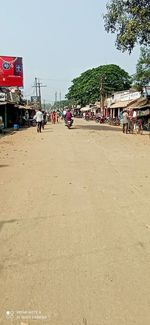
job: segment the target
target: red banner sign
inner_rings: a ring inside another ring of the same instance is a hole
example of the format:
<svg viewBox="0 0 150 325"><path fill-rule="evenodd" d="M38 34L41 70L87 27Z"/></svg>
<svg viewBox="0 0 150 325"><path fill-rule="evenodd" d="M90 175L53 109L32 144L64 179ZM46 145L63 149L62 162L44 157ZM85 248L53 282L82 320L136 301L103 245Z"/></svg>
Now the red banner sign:
<svg viewBox="0 0 150 325"><path fill-rule="evenodd" d="M23 87L23 67L22 58L20 57L0 56L0 87Z"/></svg>

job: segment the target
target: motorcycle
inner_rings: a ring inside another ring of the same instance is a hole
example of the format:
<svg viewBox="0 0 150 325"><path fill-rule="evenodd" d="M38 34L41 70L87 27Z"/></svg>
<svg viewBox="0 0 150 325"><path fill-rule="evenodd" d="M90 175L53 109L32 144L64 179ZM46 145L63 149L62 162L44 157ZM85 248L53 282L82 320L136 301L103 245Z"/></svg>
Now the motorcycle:
<svg viewBox="0 0 150 325"><path fill-rule="evenodd" d="M100 117L98 115L96 118L95 116L95 121L96 123L100 123Z"/></svg>
<svg viewBox="0 0 150 325"><path fill-rule="evenodd" d="M68 120L67 122L66 120L66 125L68 128L69 129L70 129L73 123L73 120Z"/></svg>

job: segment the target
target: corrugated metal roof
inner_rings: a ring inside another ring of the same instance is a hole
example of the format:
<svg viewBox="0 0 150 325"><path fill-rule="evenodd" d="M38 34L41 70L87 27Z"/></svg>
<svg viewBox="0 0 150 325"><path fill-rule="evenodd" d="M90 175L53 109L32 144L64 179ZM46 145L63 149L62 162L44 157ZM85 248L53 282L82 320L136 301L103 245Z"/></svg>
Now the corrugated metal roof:
<svg viewBox="0 0 150 325"><path fill-rule="evenodd" d="M133 100L127 100L125 101L120 101L115 103L110 106L110 108L125 108L131 103L133 103Z"/></svg>
<svg viewBox="0 0 150 325"><path fill-rule="evenodd" d="M134 104L130 105L130 106L129 108L134 110L135 109L145 109L150 107L150 100L147 98L142 97L138 99Z"/></svg>
<svg viewBox="0 0 150 325"><path fill-rule="evenodd" d="M83 112L90 111L92 109L89 107L82 107L80 111Z"/></svg>

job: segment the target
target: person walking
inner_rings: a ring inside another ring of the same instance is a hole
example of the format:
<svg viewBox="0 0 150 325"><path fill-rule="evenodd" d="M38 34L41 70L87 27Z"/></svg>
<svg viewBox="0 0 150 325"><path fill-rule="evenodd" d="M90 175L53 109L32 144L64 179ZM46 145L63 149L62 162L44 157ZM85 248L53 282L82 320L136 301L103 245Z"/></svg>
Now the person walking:
<svg viewBox="0 0 150 325"><path fill-rule="evenodd" d="M127 135L128 129L128 123L129 117L127 111L124 111L123 114L123 133L126 133Z"/></svg>
<svg viewBox="0 0 150 325"><path fill-rule="evenodd" d="M45 111L41 112L43 113L43 117L42 126L43 131L44 129L45 124L46 126L46 120L47 116Z"/></svg>
<svg viewBox="0 0 150 325"><path fill-rule="evenodd" d="M67 111L66 107L65 107L62 114L62 118L64 119L65 125L66 123L66 115Z"/></svg>
<svg viewBox="0 0 150 325"><path fill-rule="evenodd" d="M56 112L54 110L51 115L52 124L55 124L56 122Z"/></svg>
<svg viewBox="0 0 150 325"><path fill-rule="evenodd" d="M41 109L40 107L36 113L35 118L35 119L37 123L37 132L40 133L41 133L42 124L43 120L43 114L41 110Z"/></svg>

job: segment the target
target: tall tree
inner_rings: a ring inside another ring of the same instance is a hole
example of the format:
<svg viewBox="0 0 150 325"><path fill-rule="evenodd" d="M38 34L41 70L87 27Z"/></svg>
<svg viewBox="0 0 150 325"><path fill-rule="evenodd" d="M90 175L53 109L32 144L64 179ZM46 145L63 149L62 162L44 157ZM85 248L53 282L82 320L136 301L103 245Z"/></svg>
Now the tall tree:
<svg viewBox="0 0 150 325"><path fill-rule="evenodd" d="M112 0L106 4L107 13L104 16L104 22L105 28L107 32L115 33L117 34L116 41L116 47L123 52L127 50L130 54L137 42L141 45L148 46L150 45L150 0Z"/></svg>
<svg viewBox="0 0 150 325"><path fill-rule="evenodd" d="M116 65L112 64L110 65L105 65L94 68L86 71L72 81L72 85L69 89L69 91L65 98L72 101L77 104L81 104L83 106L90 103L94 103L99 100L101 96L103 91L103 96L111 93L114 91L119 91L128 89L131 85L130 78L127 72L122 69Z"/></svg>
<svg viewBox="0 0 150 325"><path fill-rule="evenodd" d="M140 58L139 59L136 68L136 73L134 77L135 81L141 86L143 86L149 83L150 81L150 49L146 48L141 48Z"/></svg>
<svg viewBox="0 0 150 325"><path fill-rule="evenodd" d="M73 103L67 100L63 100L55 102L52 106L52 110L62 109L66 106L71 106L72 104Z"/></svg>

